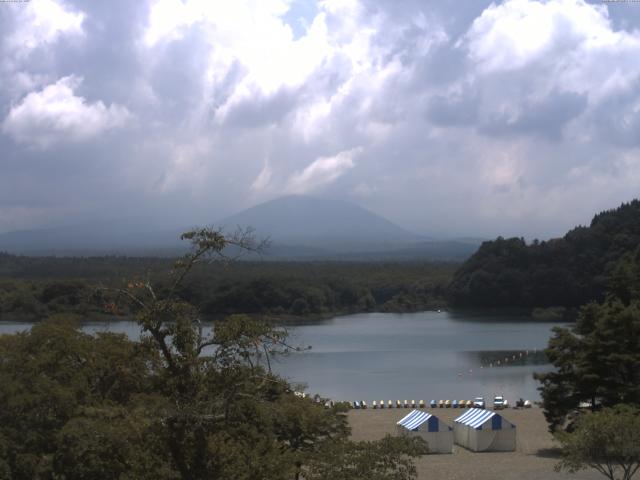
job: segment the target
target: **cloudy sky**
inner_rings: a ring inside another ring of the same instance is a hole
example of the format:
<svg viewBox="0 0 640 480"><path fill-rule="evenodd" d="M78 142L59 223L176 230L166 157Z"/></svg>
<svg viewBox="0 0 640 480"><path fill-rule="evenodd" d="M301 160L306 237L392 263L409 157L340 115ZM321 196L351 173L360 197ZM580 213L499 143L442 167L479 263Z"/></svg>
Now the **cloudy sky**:
<svg viewBox="0 0 640 480"><path fill-rule="evenodd" d="M11 2L0 1L0 231L78 223L92 219L143 218L173 226L212 221L283 194L301 193L345 199L361 205L419 233L441 236L457 235L549 237L640 194L640 3L569 0L507 0L503 2L431 0L137 0L38 0Z"/></svg>

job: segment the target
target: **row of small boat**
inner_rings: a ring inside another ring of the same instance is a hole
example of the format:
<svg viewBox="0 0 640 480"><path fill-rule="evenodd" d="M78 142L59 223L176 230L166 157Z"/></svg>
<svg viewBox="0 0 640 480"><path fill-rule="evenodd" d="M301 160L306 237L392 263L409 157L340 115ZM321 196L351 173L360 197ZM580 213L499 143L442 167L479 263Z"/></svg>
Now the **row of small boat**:
<svg viewBox="0 0 640 480"><path fill-rule="evenodd" d="M402 401L397 399L394 403L391 399L386 402L383 399L378 402L374 400L371 404L371 408L375 409L394 408L425 408L426 404L424 400L419 400L417 403L414 399L410 401L406 400ZM441 400L437 401L432 399L428 405L432 408L471 408L474 403L470 400ZM366 401L362 400L363 401L355 401L351 402L351 407L355 409L365 409L369 407Z"/></svg>
<svg viewBox="0 0 640 480"><path fill-rule="evenodd" d="M397 399L394 403L391 399L385 404L384 399L378 402L374 400L371 404L371 409L382 409L386 408L390 409L395 408L425 408L426 405L423 399L418 402L414 400L409 401L407 400L401 401ZM431 400L428 405L432 408L474 408L474 403L470 400ZM362 400L363 401L354 401L350 403L351 408L356 409L365 409L369 407L366 401ZM522 405L517 405L518 408L531 408L532 404L529 400L525 400ZM509 408L508 404L505 400L501 408ZM329 406L333 406L333 402L331 402Z"/></svg>
<svg viewBox="0 0 640 480"><path fill-rule="evenodd" d="M471 408L474 406L474 402L471 400L438 400L437 405L435 401L430 402L431 407L434 408L437 406L439 408Z"/></svg>

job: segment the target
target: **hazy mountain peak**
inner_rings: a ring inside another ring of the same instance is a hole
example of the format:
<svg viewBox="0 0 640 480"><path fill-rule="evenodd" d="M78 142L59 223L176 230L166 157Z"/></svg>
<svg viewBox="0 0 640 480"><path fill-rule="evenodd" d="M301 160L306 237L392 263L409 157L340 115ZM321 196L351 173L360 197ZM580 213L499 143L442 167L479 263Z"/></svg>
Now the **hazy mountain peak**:
<svg viewBox="0 0 640 480"><path fill-rule="evenodd" d="M323 259L346 260L398 259L426 258L435 259L466 258L475 249L475 245L456 242L435 242L407 231L381 216L352 203L340 200L301 195L291 195L277 198L242 211L215 224L229 232L238 227L253 227L258 238L271 237L272 243L267 256L276 259ZM183 253L187 245L177 239L180 233L190 229L152 229L144 222L119 221L92 222L79 225L0 234L0 251L38 255L83 255L116 254L141 255L175 255Z"/></svg>
<svg viewBox="0 0 640 480"><path fill-rule="evenodd" d="M408 242L418 240L418 236L402 228L381 216L350 202L304 195L287 195L249 208L225 219L219 223L229 229L237 225L245 227L249 226L254 228L258 236L269 236L278 242L293 242L318 243L323 241L380 243L391 242Z"/></svg>

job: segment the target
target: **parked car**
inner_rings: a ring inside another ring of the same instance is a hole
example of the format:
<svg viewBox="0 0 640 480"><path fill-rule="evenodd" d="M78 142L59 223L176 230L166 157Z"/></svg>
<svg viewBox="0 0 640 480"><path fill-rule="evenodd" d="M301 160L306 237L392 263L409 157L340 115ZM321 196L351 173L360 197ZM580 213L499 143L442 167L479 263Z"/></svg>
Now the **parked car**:
<svg viewBox="0 0 640 480"><path fill-rule="evenodd" d="M483 397L476 397L473 402L473 407L476 408L485 409L485 401Z"/></svg>
<svg viewBox="0 0 640 480"><path fill-rule="evenodd" d="M503 396L496 396L494 397L493 406L494 410L500 410L504 408L505 408L505 400Z"/></svg>

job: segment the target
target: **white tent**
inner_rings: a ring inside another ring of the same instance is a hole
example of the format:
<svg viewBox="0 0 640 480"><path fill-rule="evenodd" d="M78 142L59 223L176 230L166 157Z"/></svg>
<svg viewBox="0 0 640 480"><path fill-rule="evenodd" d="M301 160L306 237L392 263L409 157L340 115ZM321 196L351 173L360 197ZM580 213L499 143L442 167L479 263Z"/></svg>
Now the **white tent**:
<svg viewBox="0 0 640 480"><path fill-rule="evenodd" d="M489 411L482 409L471 409L454 420L454 433L455 443L476 452L487 451L514 451L516 447L516 427L501 416L495 412Z"/></svg>
<svg viewBox="0 0 640 480"><path fill-rule="evenodd" d="M429 453L452 453L453 445L453 433L452 428L441 422L437 417L427 412L418 410L414 410L397 422L397 430L400 435L417 435L424 439L428 444Z"/></svg>

